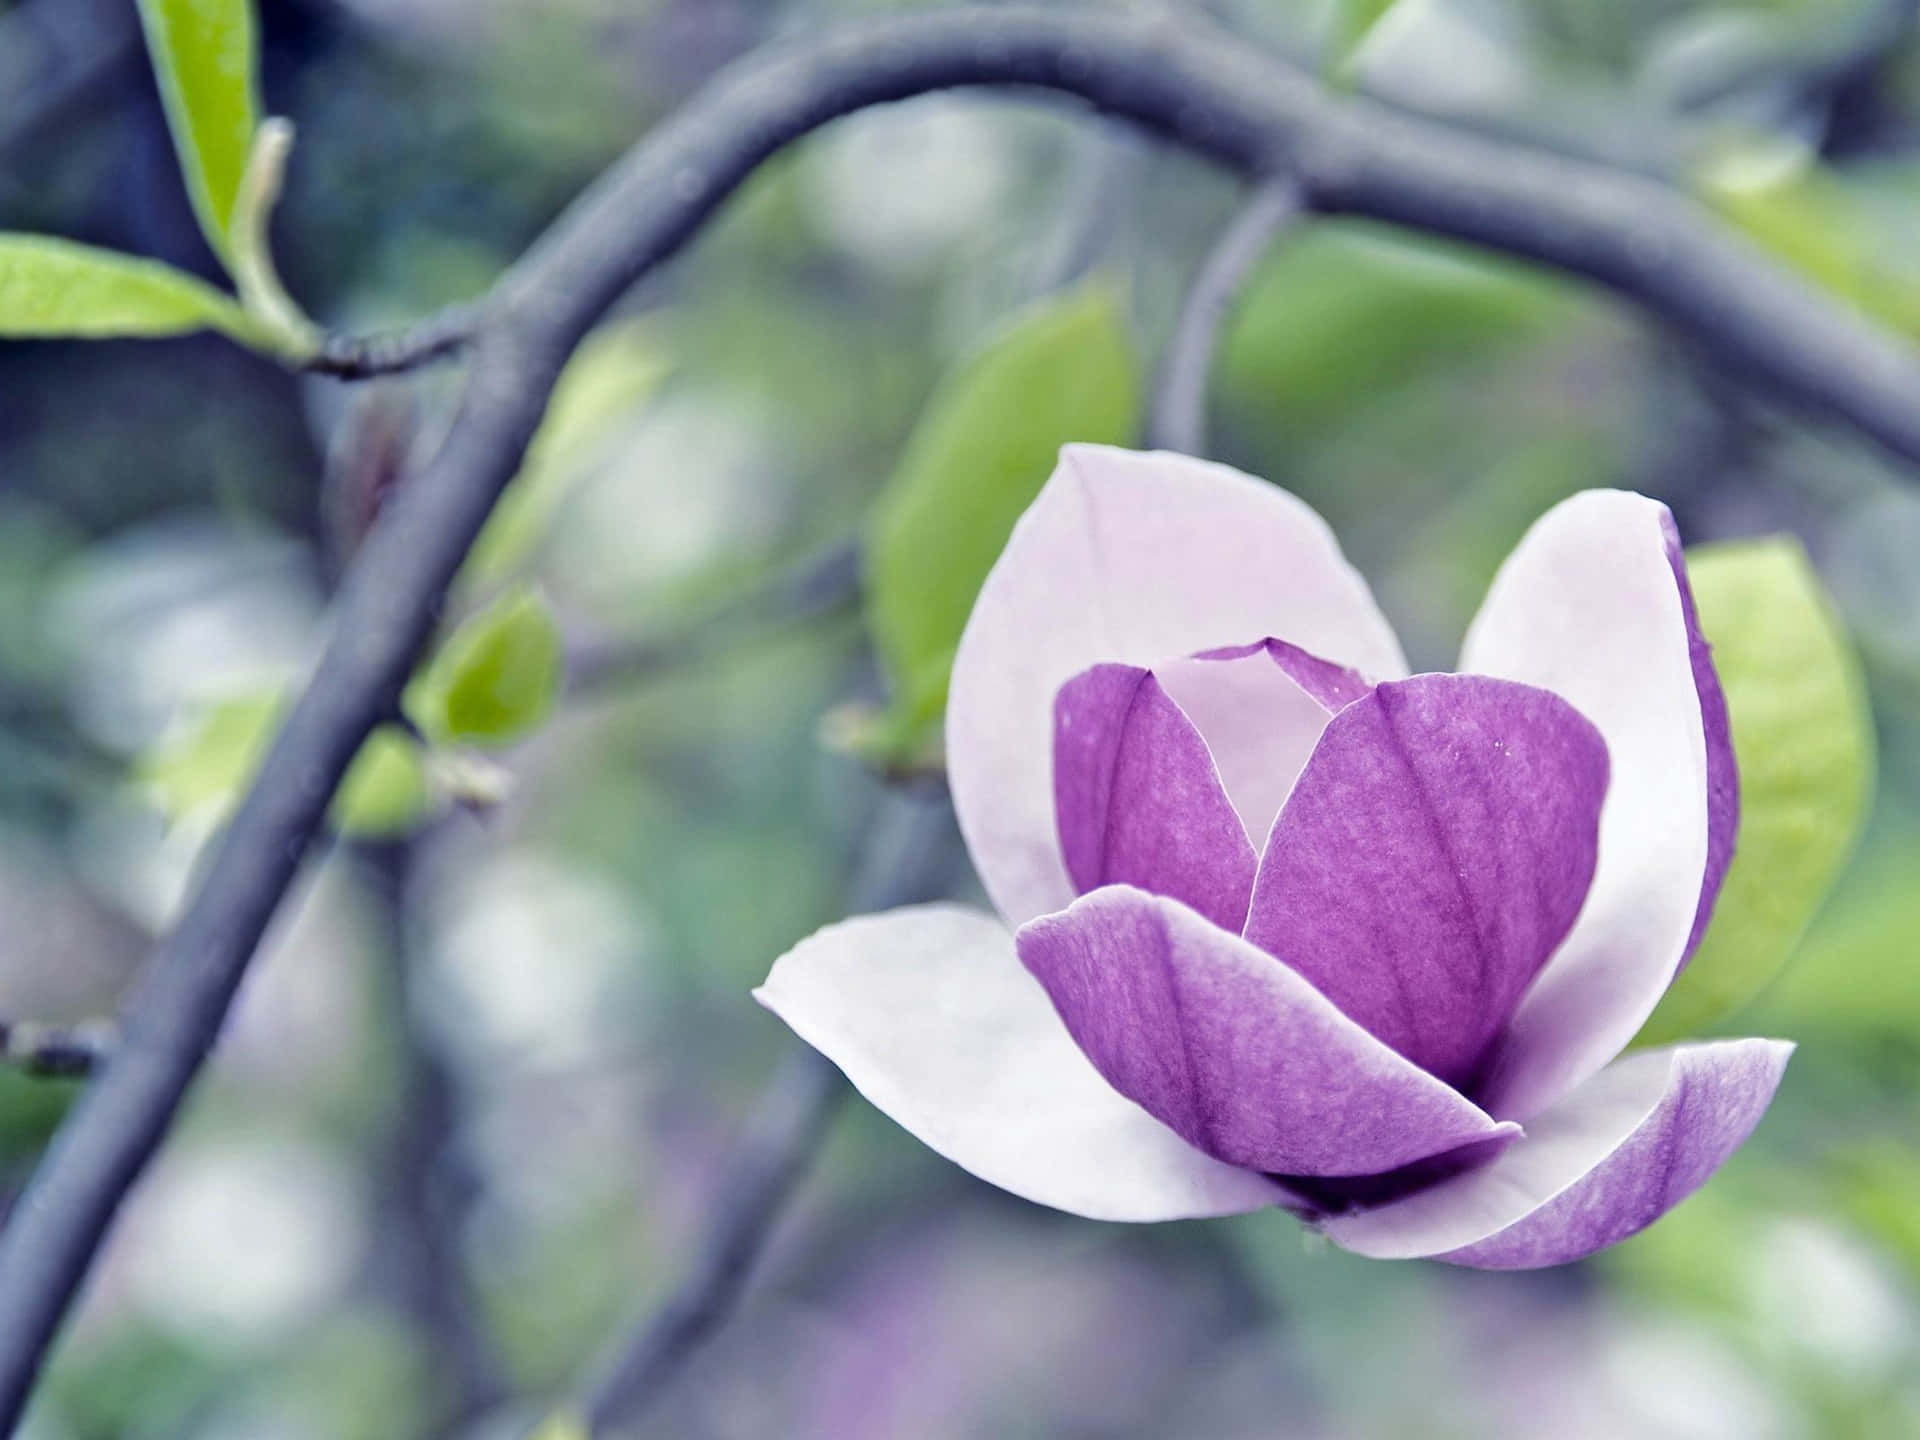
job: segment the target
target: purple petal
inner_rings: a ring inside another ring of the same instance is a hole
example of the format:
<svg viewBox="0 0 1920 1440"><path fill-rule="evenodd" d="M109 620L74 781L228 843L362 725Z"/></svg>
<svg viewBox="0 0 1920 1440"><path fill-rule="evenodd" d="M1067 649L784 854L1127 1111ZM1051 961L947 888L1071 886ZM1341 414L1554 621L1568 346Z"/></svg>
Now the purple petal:
<svg viewBox="0 0 1920 1440"><path fill-rule="evenodd" d="M1288 1193L1264 1177L1203 1155L1106 1083L1069 1038L1043 991L1015 959L1013 937L995 917L958 906L932 904L861 917L822 929L780 958L754 997L835 1063L872 1103L934 1149L980 1178L1041 1204L1101 1220L1147 1221L1238 1213L1289 1201Z"/></svg>
<svg viewBox="0 0 1920 1440"><path fill-rule="evenodd" d="M1747 1038L1637 1052L1609 1066L1575 1092L1530 1122L1527 1137L1510 1145L1491 1163L1392 1204L1325 1221L1323 1228L1337 1244L1373 1258L1433 1257L1482 1268L1531 1268L1573 1261L1640 1231L1697 1189L1748 1137L1771 1101L1793 1048L1788 1042Z"/></svg>
<svg viewBox="0 0 1920 1440"><path fill-rule="evenodd" d="M1562 502L1537 522L1505 563L1467 637L1460 669L1519 680L1559 693L1596 725L1607 743L1613 774L1602 815L1598 864L1586 907L1564 944L1522 1000L1479 1094L1493 1112L1526 1120L1600 1070L1638 1030L1678 970L1699 909L1710 850L1708 748L1685 608L1669 553L1669 512L1654 500L1619 491L1590 491Z"/></svg>
<svg viewBox="0 0 1920 1440"><path fill-rule="evenodd" d="M1368 692L1371 683L1353 670L1325 661L1285 642L1270 639L1250 645L1208 651L1192 658L1155 665L1155 676L1198 729L1255 850L1262 849L1269 830L1332 715Z"/></svg>
<svg viewBox="0 0 1920 1440"><path fill-rule="evenodd" d="M1108 884L1129 884L1183 901L1220 926L1237 931L1244 922L1256 865L1256 856L1198 731L1150 672L1130 666L1100 664L1069 681L1056 696L1054 788L1062 848L1069 875L1081 894Z"/></svg>
<svg viewBox="0 0 1920 1440"><path fill-rule="evenodd" d="M1739 780L1727 705L1711 656L1711 648L1700 629L1677 527L1668 513L1663 528L1668 557L1679 591L1688 637L1689 656L1700 705L1706 745L1707 787L1707 859L1700 896L1682 962L1683 966L1700 944L1733 855L1740 816Z"/></svg>
<svg viewBox="0 0 1920 1440"><path fill-rule="evenodd" d="M1048 485L1019 523L982 590L956 655L946 729L949 775L961 827L988 893L1011 924L1062 908L1074 895L1057 839L1051 777L1054 697L1064 682L1101 661L1142 665L1196 652L1236 636L1279 634L1319 655L1382 678L1406 673L1398 645L1359 575L1347 564L1325 523L1297 498L1228 468L1178 456L1069 445Z"/></svg>
<svg viewBox="0 0 1920 1440"><path fill-rule="evenodd" d="M1016 936L1020 958L1045 988L1075 1041L1111 1084L1205 1153L1254 1170L1308 1176L1367 1174L1391 1169L1473 1141L1519 1132L1497 1123L1460 1094L1376 1041L1286 966L1177 903L1126 887L1112 887L1081 898L1065 911L1030 922Z"/></svg>
<svg viewBox="0 0 1920 1440"><path fill-rule="evenodd" d="M1452 1084L1467 1086L1523 992L1573 925L1594 874L1599 818L1608 783L1608 755L1597 729L1564 701L1544 690L1479 676L1427 675L1381 685L1333 719L1271 833L1254 891L1245 938L1291 965L1348 1016L1411 1061Z"/></svg>

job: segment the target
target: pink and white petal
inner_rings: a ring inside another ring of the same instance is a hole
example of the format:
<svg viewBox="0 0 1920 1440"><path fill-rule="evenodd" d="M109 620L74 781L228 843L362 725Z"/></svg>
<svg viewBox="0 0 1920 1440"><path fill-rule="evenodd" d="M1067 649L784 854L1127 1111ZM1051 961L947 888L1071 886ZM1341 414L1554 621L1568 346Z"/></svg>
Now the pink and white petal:
<svg viewBox="0 0 1920 1440"><path fill-rule="evenodd" d="M1678 971L1693 925L1706 870L1709 832L1707 742L1685 607L1668 546L1670 518L1665 505L1621 491L1589 491L1560 503L1535 524L1503 566L1466 638L1460 668L1551 689L1573 704L1601 731L1611 758L1611 782L1601 816L1599 855L1591 893L1572 931L1521 1001L1478 1094L1493 1113L1525 1121L1596 1073L1628 1043Z"/></svg>
<svg viewBox="0 0 1920 1440"><path fill-rule="evenodd" d="M1019 965L1011 933L991 915L955 905L926 905L855 918L820 930L780 958L754 997L835 1063L872 1103L929 1146L983 1180L1043 1205L1106 1221L1151 1221L1240 1213L1286 1202L1289 1195L1268 1178L1206 1157L1106 1083L1071 1040L1041 986Z"/></svg>
<svg viewBox="0 0 1920 1440"><path fill-rule="evenodd" d="M1334 713L1367 695L1372 683L1353 670L1320 659L1294 645L1270 638L1260 643L1216 650L1155 665L1154 676L1197 728L1211 753L1217 772L1256 852L1264 851L1267 834Z"/></svg>
<svg viewBox="0 0 1920 1440"><path fill-rule="evenodd" d="M1053 477L1020 521L983 587L955 656L946 728L949 776L960 825L986 890L1012 926L1063 907L1074 897L1056 835L1051 776L1054 696L1067 679L1102 661L1146 666L1248 637L1276 634L1328 660L1383 679L1407 673L1398 643L1359 574L1347 563L1325 522L1295 496L1227 467L1180 456L1079 445L1065 447Z"/></svg>
<svg viewBox="0 0 1920 1440"><path fill-rule="evenodd" d="M1536 1268L1576 1260L1642 1230L1701 1186L1749 1136L1772 1100L1794 1046L1778 1040L1744 1039L1691 1044L1635 1053L1608 1066L1574 1093L1529 1122L1527 1134L1485 1165L1393 1203L1326 1220L1322 1228L1339 1246L1383 1260L1428 1257L1481 1268Z"/></svg>
<svg viewBox="0 0 1920 1440"><path fill-rule="evenodd" d="M1253 1170L1300 1176L1356 1176L1392 1170L1467 1144L1518 1136L1519 1127L1497 1123L1462 1095L1373 1037L1286 965L1175 901L1126 886L1112 886L1082 897L1066 910L1028 923L1016 935L1020 960L1039 978L1076 1042L1111 1084L1207 1153Z"/></svg>

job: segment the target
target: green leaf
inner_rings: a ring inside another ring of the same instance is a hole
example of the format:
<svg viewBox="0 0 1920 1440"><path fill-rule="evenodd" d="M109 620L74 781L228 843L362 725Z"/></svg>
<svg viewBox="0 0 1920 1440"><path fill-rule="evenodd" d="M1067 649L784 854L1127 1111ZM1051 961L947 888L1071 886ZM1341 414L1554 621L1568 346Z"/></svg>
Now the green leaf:
<svg viewBox="0 0 1920 1440"><path fill-rule="evenodd" d="M1034 309L955 373L938 389L870 516L865 554L868 621L893 688L884 746L903 753L922 749L943 713L953 655L980 586L1013 528L1052 471L1061 445L1073 441L1129 444L1138 428L1139 368L1114 289L1097 284Z"/></svg>
<svg viewBox="0 0 1920 1440"><path fill-rule="evenodd" d="M223 818L234 807L264 759L289 701L283 691L269 691L229 698L212 705L135 762L135 780L158 806L174 820L202 817ZM339 834L358 837L387 836L411 830L427 816L434 800L418 742L394 726L374 730L349 768L330 810L330 821Z"/></svg>
<svg viewBox="0 0 1920 1440"><path fill-rule="evenodd" d="M1256 272L1227 335L1219 370L1221 395L1236 421L1282 453L1292 453L1319 434L1351 429L1360 414L1424 373L1484 363L1488 356L1551 333L1579 311L1572 292L1535 270L1430 239L1405 236L1362 221L1323 221L1288 238Z"/></svg>
<svg viewBox="0 0 1920 1440"><path fill-rule="evenodd" d="M559 629L545 601L528 586L507 593L463 622L408 690L405 708L422 730L440 743L504 744L518 739L545 722L564 680L564 657Z"/></svg>
<svg viewBox="0 0 1920 1440"><path fill-rule="evenodd" d="M328 813L334 831L348 838L375 839L407 834L417 827L433 807L433 792L428 777L425 752L415 739L397 726L383 726L372 732L347 771Z"/></svg>
<svg viewBox="0 0 1920 1440"><path fill-rule="evenodd" d="M164 265L51 237L0 233L0 338L41 338L164 337L215 328L248 345L274 348L260 324L227 296L195 278Z"/></svg>
<svg viewBox="0 0 1920 1440"><path fill-rule="evenodd" d="M1902 238L1889 235L1868 204L1841 173L1819 165L1803 152L1779 158L1777 144L1727 152L1703 169L1696 182L1701 197L1757 245L1866 316L1911 333L1920 333L1920 275L1888 262L1901 253Z"/></svg>
<svg viewBox="0 0 1920 1440"><path fill-rule="evenodd" d="M601 459L618 427L650 399L670 369L651 320L614 321L597 329L577 350L562 373L545 416L518 473L506 488L472 549L460 575L462 587L488 586L504 580L522 565L542 541L575 483Z"/></svg>
<svg viewBox="0 0 1920 1440"><path fill-rule="evenodd" d="M187 189L203 231L216 253L231 269L233 262L233 220L257 126L257 48L251 0L139 0L139 10Z"/></svg>
<svg viewBox="0 0 1920 1440"><path fill-rule="evenodd" d="M1330 74L1344 77L1360 48L1377 25L1393 7L1397 0L1333 0L1323 68Z"/></svg>
<svg viewBox="0 0 1920 1440"><path fill-rule="evenodd" d="M1688 569L1703 629L1726 695L1741 785L1741 818L1735 854L1702 945L1638 1037L1647 1044L1695 1034L1752 999L1785 966L1852 851L1866 813L1873 775L1874 738L1861 675L1842 626L1799 545L1787 537L1701 547L1689 553Z"/></svg>

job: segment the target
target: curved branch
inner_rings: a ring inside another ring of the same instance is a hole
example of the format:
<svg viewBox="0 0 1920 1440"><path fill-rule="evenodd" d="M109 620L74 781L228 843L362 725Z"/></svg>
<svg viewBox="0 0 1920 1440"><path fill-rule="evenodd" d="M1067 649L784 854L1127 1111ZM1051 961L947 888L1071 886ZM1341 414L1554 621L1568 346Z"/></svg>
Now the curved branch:
<svg viewBox="0 0 1920 1440"><path fill-rule="evenodd" d="M1204 260L1184 300L1154 394L1147 429L1148 447L1201 456L1205 455L1207 390L1225 321L1251 273L1278 234L1290 226L1303 212L1301 188L1289 178L1276 178L1261 184L1232 220Z"/></svg>
<svg viewBox="0 0 1920 1440"><path fill-rule="evenodd" d="M1612 286L1783 395L1850 423L1895 453L1920 462L1920 361L1905 345L1825 300L1725 232L1689 200L1646 180L1456 131L1353 97L1333 98L1306 76L1196 22L1171 16L978 7L872 22L791 43L730 67L591 187L508 273L486 302L456 418L435 458L384 513L340 590L331 642L218 847L176 930L157 947L127 1010L123 1046L63 1125L0 1240L0 1430L16 1423L39 1364L120 1202L154 1151L215 1039L253 951L363 737L393 708L446 589L499 492L520 462L564 359L589 327L635 279L674 254L758 165L785 144L854 109L957 85L1024 85L1065 91L1248 174L1293 173L1316 209L1375 216L1527 256Z"/></svg>

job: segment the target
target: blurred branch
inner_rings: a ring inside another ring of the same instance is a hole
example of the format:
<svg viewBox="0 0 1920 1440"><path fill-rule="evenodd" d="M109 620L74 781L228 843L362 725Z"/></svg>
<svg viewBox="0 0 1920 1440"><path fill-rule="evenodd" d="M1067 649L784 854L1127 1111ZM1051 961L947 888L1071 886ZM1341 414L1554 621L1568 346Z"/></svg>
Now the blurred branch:
<svg viewBox="0 0 1920 1440"><path fill-rule="evenodd" d="M30 1075L53 1078L82 1078L92 1075L108 1060L116 1042L116 1028L108 1021L89 1021L74 1025L55 1025L36 1022L0 1020L0 1063Z"/></svg>
<svg viewBox="0 0 1920 1440"><path fill-rule="evenodd" d="M573 1411L593 1437L630 1425L732 1312L785 1202L808 1167L828 1122L849 1087L831 1062L803 1042L789 1042L717 1190L713 1216L683 1283L615 1348ZM935 804L890 790L863 849L862 872L853 886L853 911L879 910L926 900L944 892L958 844L949 805L944 796Z"/></svg>
<svg viewBox="0 0 1920 1440"><path fill-rule="evenodd" d="M1184 300L1152 400L1147 430L1148 447L1201 456L1206 452L1208 387L1223 326L1247 279L1276 237L1302 215L1301 188L1289 178L1275 178L1260 185L1225 229L1200 268Z"/></svg>
<svg viewBox="0 0 1920 1440"><path fill-rule="evenodd" d="M264 928L295 875L341 776L374 724L391 713L454 575L537 427L562 364L588 329L633 282L677 252L759 164L788 143L853 110L957 85L1036 86L1068 92L1249 175L1293 174L1313 209L1375 217L1507 251L1595 280L1628 296L1741 371L1814 411L1844 420L1898 455L1920 462L1920 355L1770 262L1681 194L1639 177L1489 139L1328 91L1308 76L1192 19L1172 14L977 6L865 22L788 42L730 66L591 186L504 276L479 312L463 311L392 343L385 356L435 353L469 334L471 357L457 414L432 461L387 504L341 586L329 645L209 862L176 930L158 945L125 1011L122 1046L64 1123L0 1238L0 1430L15 1425L45 1353L117 1208L161 1140L212 1046ZM349 357L363 370L377 357L371 345Z"/></svg>
<svg viewBox="0 0 1920 1440"><path fill-rule="evenodd" d="M568 694L575 697L599 697L621 687L738 647L744 642L777 634L797 625L850 609L860 597L860 555L857 543L847 540L739 595L729 598L704 615L657 634L585 644L570 650L568 658Z"/></svg>
<svg viewBox="0 0 1920 1440"><path fill-rule="evenodd" d="M402 840L358 843L352 848L384 932L386 997L402 1051L400 1083L378 1182L379 1217L369 1279L387 1293L427 1343L430 1371L444 1400L427 1433L450 1436L507 1395L504 1365L484 1327L461 1253L462 1214L472 1183L462 1184L456 1141L459 1113L458 1081L437 1037L421 1021L410 988L416 957L408 914L422 840L411 837Z"/></svg>

